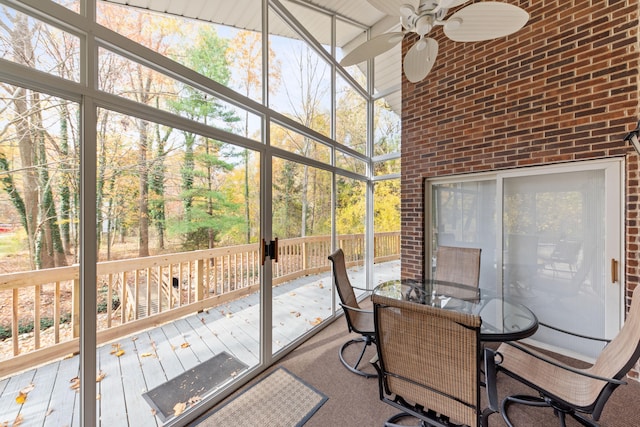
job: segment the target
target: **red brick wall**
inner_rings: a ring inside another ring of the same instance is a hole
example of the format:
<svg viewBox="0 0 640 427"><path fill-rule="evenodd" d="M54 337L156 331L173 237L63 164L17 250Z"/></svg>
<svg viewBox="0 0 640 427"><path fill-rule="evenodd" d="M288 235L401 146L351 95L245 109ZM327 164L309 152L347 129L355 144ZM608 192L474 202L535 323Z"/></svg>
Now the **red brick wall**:
<svg viewBox="0 0 640 427"><path fill-rule="evenodd" d="M433 69L426 79L416 84L403 80L402 147L402 277L422 278L424 270L424 242L423 187L425 178L447 175L621 156L626 156L626 280L628 297L639 281L640 237L640 183L638 154L621 140L640 118L640 45L639 26L640 2L636 0L553 0L508 1L527 10L531 16L528 24L516 34L490 42L458 43L447 39L438 27L429 34L438 40L440 52ZM402 45L405 52L416 38L406 38ZM629 375L638 379L640 370L637 366Z"/></svg>
<svg viewBox="0 0 640 427"><path fill-rule="evenodd" d="M640 233L637 221L639 206L638 158L633 149L621 140L633 128L640 117L640 73L639 0L547 0L525 1L512 0L508 3L523 7L530 15L529 24L512 36L487 42L460 43L449 40L438 26L429 34L439 41L439 54L434 67L426 79L416 84L403 80L402 141L402 276L410 278L422 278L424 270L424 238L423 187L425 178L447 175L621 156L627 156L627 280L633 288L639 277L638 254ZM407 37L402 45L405 52L416 39Z"/></svg>

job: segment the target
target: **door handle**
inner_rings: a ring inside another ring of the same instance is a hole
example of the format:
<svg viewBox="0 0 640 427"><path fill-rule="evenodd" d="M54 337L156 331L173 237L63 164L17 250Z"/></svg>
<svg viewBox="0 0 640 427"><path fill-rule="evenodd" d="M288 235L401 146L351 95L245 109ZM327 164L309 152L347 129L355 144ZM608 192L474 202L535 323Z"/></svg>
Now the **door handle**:
<svg viewBox="0 0 640 427"><path fill-rule="evenodd" d="M277 263L278 261L278 239L276 236L275 240L268 243L262 238L261 253L261 264L264 265L267 256L269 257Z"/></svg>
<svg viewBox="0 0 640 427"><path fill-rule="evenodd" d="M612 283L617 283L619 280L618 269L619 265L618 260L612 258L611 261L611 279Z"/></svg>

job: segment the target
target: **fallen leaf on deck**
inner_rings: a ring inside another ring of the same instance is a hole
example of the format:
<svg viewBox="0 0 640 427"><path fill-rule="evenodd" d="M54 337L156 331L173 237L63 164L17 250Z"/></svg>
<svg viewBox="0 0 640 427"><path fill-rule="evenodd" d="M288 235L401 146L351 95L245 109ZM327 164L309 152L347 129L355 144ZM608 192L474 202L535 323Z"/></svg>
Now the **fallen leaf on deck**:
<svg viewBox="0 0 640 427"><path fill-rule="evenodd" d="M157 412L153 407L151 410L152 417L153 416L155 416Z"/></svg>
<svg viewBox="0 0 640 427"><path fill-rule="evenodd" d="M19 396L16 396L15 400L17 404L24 404L27 398L27 394L20 391L18 395Z"/></svg>
<svg viewBox="0 0 640 427"><path fill-rule="evenodd" d="M100 400L101 399L101 395L99 394L96 395L96 400Z"/></svg>
<svg viewBox="0 0 640 427"><path fill-rule="evenodd" d="M141 357L152 357L153 355L153 353L143 353L142 352Z"/></svg>
<svg viewBox="0 0 640 427"><path fill-rule="evenodd" d="M187 403L190 405L188 406L193 406L202 400L203 399L199 396L194 396L190 398Z"/></svg>
<svg viewBox="0 0 640 427"><path fill-rule="evenodd" d="M21 389L20 392L23 393L27 394L32 391L35 387L35 384L31 383Z"/></svg>
<svg viewBox="0 0 640 427"><path fill-rule="evenodd" d="M323 283L319 283L318 286L320 289L324 289L324 287Z"/></svg>
<svg viewBox="0 0 640 427"><path fill-rule="evenodd" d="M186 403L182 402L178 402L173 408L174 412L174 416L178 416L183 413L186 408Z"/></svg>
<svg viewBox="0 0 640 427"><path fill-rule="evenodd" d="M99 373L96 378L96 382L100 382L106 377L106 373L100 370Z"/></svg>
<svg viewBox="0 0 640 427"><path fill-rule="evenodd" d="M229 312L224 315L228 318L231 318L233 315L233 313Z"/></svg>
<svg viewBox="0 0 640 427"><path fill-rule="evenodd" d="M71 383L70 388L74 390L78 390L80 387L80 379L79 377L75 377L71 379L70 382Z"/></svg>
<svg viewBox="0 0 640 427"><path fill-rule="evenodd" d="M110 354L114 354L115 356L119 357L125 354L125 352L121 347L119 343L116 343L112 344L112 350L110 353Z"/></svg>
<svg viewBox="0 0 640 427"><path fill-rule="evenodd" d="M189 343L185 342L181 344L181 348L187 348L191 345Z"/></svg>
<svg viewBox="0 0 640 427"><path fill-rule="evenodd" d="M134 342L138 339L138 338L139 337L135 336L130 339Z"/></svg>
<svg viewBox="0 0 640 427"><path fill-rule="evenodd" d="M14 421L12 425L12 427L18 427L22 424L23 420L23 415L21 414L19 414Z"/></svg>
<svg viewBox="0 0 640 427"><path fill-rule="evenodd" d="M322 318L318 317L317 317L312 321L310 321L310 324L315 326L316 325L320 324L322 322Z"/></svg>
<svg viewBox="0 0 640 427"><path fill-rule="evenodd" d="M292 296L296 296L296 293L294 292L290 292L289 295Z"/></svg>
<svg viewBox="0 0 640 427"><path fill-rule="evenodd" d="M200 318L201 323L204 324L205 324L206 320L205 322L205 318Z"/></svg>
<svg viewBox="0 0 640 427"><path fill-rule="evenodd" d="M46 413L45 416L45 417L48 416L52 414L54 410L53 408L49 408Z"/></svg>
<svg viewBox="0 0 640 427"><path fill-rule="evenodd" d="M70 353L66 355L63 358L64 360L69 359L74 357L74 353Z"/></svg>
<svg viewBox="0 0 640 427"><path fill-rule="evenodd" d="M296 317L300 317L301 315L301 313L296 311L291 311L290 313L294 315Z"/></svg>

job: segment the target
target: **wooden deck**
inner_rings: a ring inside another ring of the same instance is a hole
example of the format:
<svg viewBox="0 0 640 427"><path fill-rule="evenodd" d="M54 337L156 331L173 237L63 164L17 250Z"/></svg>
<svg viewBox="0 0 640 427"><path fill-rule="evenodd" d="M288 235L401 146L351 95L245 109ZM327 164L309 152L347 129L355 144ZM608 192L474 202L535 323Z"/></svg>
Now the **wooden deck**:
<svg viewBox="0 0 640 427"><path fill-rule="evenodd" d="M105 375L97 384L98 404L98 426L160 426L162 422L141 395L225 350L251 368L259 362L259 294L253 294L201 313L198 313L136 334L97 348L98 372ZM74 378L79 375L79 356L74 356L14 375L0 380L0 426L49 426L58 427L79 425L79 395L72 387ZM300 278L273 289L273 352L278 351L331 314L331 279L328 272L321 275ZM377 282L399 277L400 261L394 261L376 265ZM355 285L363 282L361 270L353 270L349 272ZM26 386L28 393L24 403L18 403L16 399ZM117 349L125 352L119 357L114 354Z"/></svg>

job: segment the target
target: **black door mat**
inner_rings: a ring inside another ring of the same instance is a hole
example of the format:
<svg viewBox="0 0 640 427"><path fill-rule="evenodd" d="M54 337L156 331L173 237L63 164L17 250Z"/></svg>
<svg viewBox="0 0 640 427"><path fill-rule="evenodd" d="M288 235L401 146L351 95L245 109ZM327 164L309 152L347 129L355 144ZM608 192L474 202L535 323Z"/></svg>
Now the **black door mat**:
<svg viewBox="0 0 640 427"><path fill-rule="evenodd" d="M143 394L144 398L155 411L157 415L163 422L174 416L174 408L177 404L190 402L196 400L234 377L241 372L247 369L247 365L225 352L222 352L189 370Z"/></svg>

